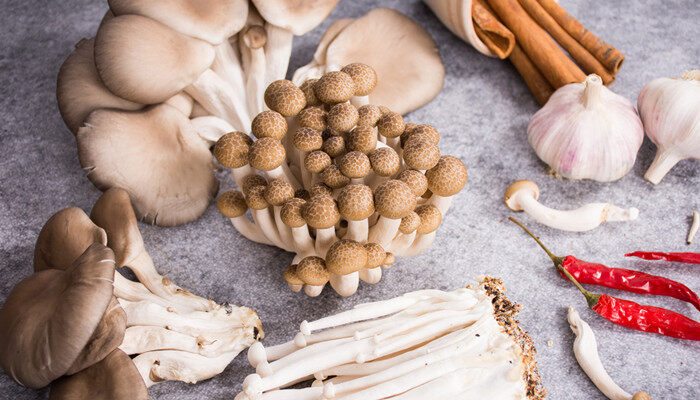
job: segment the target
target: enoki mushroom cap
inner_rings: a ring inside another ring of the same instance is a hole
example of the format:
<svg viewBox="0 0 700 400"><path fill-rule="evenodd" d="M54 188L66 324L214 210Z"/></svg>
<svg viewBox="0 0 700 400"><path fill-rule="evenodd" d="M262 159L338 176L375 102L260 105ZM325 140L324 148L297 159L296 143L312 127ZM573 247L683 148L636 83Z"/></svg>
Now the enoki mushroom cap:
<svg viewBox="0 0 700 400"><path fill-rule="evenodd" d="M533 181L527 180L519 180L512 183L506 190L504 196L504 202L506 203L507 207L514 211L523 211L522 207L515 196L515 194L520 192L528 194L536 200L539 198L540 192L538 187Z"/></svg>
<svg viewBox="0 0 700 400"><path fill-rule="evenodd" d="M283 276L284 280L288 283L292 285L303 285L305 282L299 278L298 274L297 273L297 269L298 265L296 264L292 264L294 265L291 265L284 271Z"/></svg>
<svg viewBox="0 0 700 400"><path fill-rule="evenodd" d="M347 144L346 146L349 151L360 151L366 154L370 154L373 150L377 149L377 135L375 129L372 127L364 125L358 125L347 134ZM383 147L379 149L384 149L389 147Z"/></svg>
<svg viewBox="0 0 700 400"><path fill-rule="evenodd" d="M377 83L377 74L371 66L361 63L353 63L347 65L340 70L346 73L352 77L355 85L355 96L364 96L369 95L376 85Z"/></svg>
<svg viewBox="0 0 700 400"><path fill-rule="evenodd" d="M440 225L442 219L442 215L437 207L431 204L417 206L415 210L420 219L420 223L417 229L417 234L427 234L437 230Z"/></svg>
<svg viewBox="0 0 700 400"><path fill-rule="evenodd" d="M419 215L415 211L411 211L405 216L401 220L399 227L399 231L404 234L409 234L416 231L421 223L421 219Z"/></svg>
<svg viewBox="0 0 700 400"><path fill-rule="evenodd" d="M435 194L445 197L451 196L456 194L463 189L467 180L467 173L466 166L457 157L446 155L441 157L437 164L431 169L427 170L425 174L428 180L430 190Z"/></svg>
<svg viewBox="0 0 700 400"><path fill-rule="evenodd" d="M338 206L340 214L347 220L359 221L370 217L375 211L372 191L370 187L362 184L351 184L342 188L338 196Z"/></svg>
<svg viewBox="0 0 700 400"><path fill-rule="evenodd" d="M304 167L309 171L313 173L320 173L332 163L332 160L328 154L321 150L316 150L307 154L304 159Z"/></svg>
<svg viewBox="0 0 700 400"><path fill-rule="evenodd" d="M355 89L354 82L351 76L344 72L340 71L332 71L323 75L314 85L314 92L317 98L324 103L329 104L343 103L349 101L355 93Z"/></svg>
<svg viewBox="0 0 700 400"><path fill-rule="evenodd" d="M217 201L217 206L222 215L228 218L236 218L242 216L247 211L248 207L244 195L239 191L227 191L220 196Z"/></svg>
<svg viewBox="0 0 700 400"><path fill-rule="evenodd" d="M427 170L435 166L438 162L440 158L440 152L437 145L427 140L409 140L404 148L403 154L404 162L410 167L419 170Z"/></svg>
<svg viewBox="0 0 700 400"><path fill-rule="evenodd" d="M339 103L331 107L327 114L326 119L328 126L336 132L343 133L350 131L357 123L359 116L357 108L350 103Z"/></svg>
<svg viewBox="0 0 700 400"><path fill-rule="evenodd" d="M339 167L335 164L331 164L321 172L321 178L325 184L334 189L339 189L350 183L350 178L345 175L340 171Z"/></svg>
<svg viewBox="0 0 700 400"><path fill-rule="evenodd" d="M286 155L284 145L282 145L280 141L269 137L263 137L254 142L250 147L248 155L248 161L253 168L263 171L270 171L280 166L285 160Z"/></svg>
<svg viewBox="0 0 700 400"><path fill-rule="evenodd" d="M374 193L375 206L376 210L381 216L392 219L400 219L414 209L416 202L416 197L410 187L403 182L396 180L389 180L377 187Z"/></svg>
<svg viewBox="0 0 700 400"><path fill-rule="evenodd" d="M253 142L249 136L241 132L234 131L236 132L230 132L222 136L215 144L213 153L219 163L228 168L239 168L248 164L248 155L250 147Z"/></svg>
<svg viewBox="0 0 700 400"><path fill-rule="evenodd" d="M321 149L323 143L323 139L320 131L307 127L301 127L294 132L292 139L292 143L297 149L301 151L308 152Z"/></svg>
<svg viewBox="0 0 700 400"><path fill-rule="evenodd" d="M335 201L333 198L326 196L315 196L301 206L301 211L302 215L307 224L312 227L318 229L325 229L330 228L339 222L340 218L339 210Z"/></svg>
<svg viewBox="0 0 700 400"><path fill-rule="evenodd" d="M380 266L383 264L387 254L382 246L376 243L365 243L364 247L367 252L367 261L366 268L375 268Z"/></svg>
<svg viewBox="0 0 700 400"><path fill-rule="evenodd" d="M258 114L252 121L251 128L252 133L256 138L269 137L280 141L287 133L287 120L279 113L271 110L267 110Z"/></svg>
<svg viewBox="0 0 700 400"><path fill-rule="evenodd" d="M288 200L294 197L294 189L290 183L283 179L279 178L271 181L264 192L264 196L266 200L270 205L275 206L281 206Z"/></svg>
<svg viewBox="0 0 700 400"><path fill-rule="evenodd" d="M358 120L357 125L362 126L375 127L378 123L382 115L382 112L379 106L371 104L367 104L362 106L358 110Z"/></svg>
<svg viewBox="0 0 700 400"><path fill-rule="evenodd" d="M368 175L371 171L371 166L369 158L363 153L359 151L351 151L342 156L337 162L338 167L341 173L349 178L362 178Z"/></svg>
<svg viewBox="0 0 700 400"><path fill-rule="evenodd" d="M405 127L405 123L403 118L400 114L393 112L388 112L383 114L379 121L377 126L380 134L388 138L394 138L399 137L404 131Z"/></svg>
<svg viewBox="0 0 700 400"><path fill-rule="evenodd" d="M301 209L306 202L307 201L298 197L293 198L288 200L284 203L282 207L280 216L284 224L293 228L297 227L301 227L307 224L302 214Z"/></svg>
<svg viewBox="0 0 700 400"><path fill-rule="evenodd" d="M330 272L326 267L325 259L315 256L309 256L301 260L297 266L296 272L298 277L306 284L317 286L325 285L330 280Z"/></svg>
<svg viewBox="0 0 700 400"><path fill-rule="evenodd" d="M367 265L368 255L367 251L362 244L352 240L344 240L336 241L330 248L326 256L326 265L329 271L336 274L343 275L349 274L358 271Z"/></svg>
<svg viewBox="0 0 700 400"><path fill-rule="evenodd" d="M416 170L408 169L401 172L396 178L397 179L405 183L412 189L413 193L417 196L422 196L428 189L428 180L424 173Z"/></svg>
<svg viewBox="0 0 700 400"><path fill-rule="evenodd" d="M305 108L306 104L306 95L290 81L276 81L270 84L266 90L264 96L265 103L270 109L277 112L286 117L296 116L299 112Z"/></svg>
<svg viewBox="0 0 700 400"><path fill-rule="evenodd" d="M308 127L314 129L318 131L323 131L327 128L326 119L326 111L319 107L315 106L311 106L306 108L300 112L297 116L297 121L301 127Z"/></svg>

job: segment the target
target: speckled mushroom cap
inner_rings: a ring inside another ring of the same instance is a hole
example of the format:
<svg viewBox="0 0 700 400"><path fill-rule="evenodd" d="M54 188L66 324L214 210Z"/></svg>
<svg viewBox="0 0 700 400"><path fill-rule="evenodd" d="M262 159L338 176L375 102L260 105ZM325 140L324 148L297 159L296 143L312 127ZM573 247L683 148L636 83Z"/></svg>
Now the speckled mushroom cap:
<svg viewBox="0 0 700 400"><path fill-rule="evenodd" d="M393 148L389 147L380 147L369 153L369 159L373 170L377 175L384 176L390 176L398 172L401 160L399 156Z"/></svg>
<svg viewBox="0 0 700 400"><path fill-rule="evenodd" d="M314 92L318 99L324 103L328 104L343 103L349 101L353 96L355 91L354 82L351 76L344 72L340 71L332 71L324 74L314 85Z"/></svg>
<svg viewBox="0 0 700 400"><path fill-rule="evenodd" d="M334 158L342 155L345 151L346 146L345 145L345 139L341 136L330 136L323 141L322 150L327 153L330 157Z"/></svg>
<svg viewBox="0 0 700 400"><path fill-rule="evenodd" d="M367 261L366 268L374 268L378 267L382 265L386 257L386 253L383 247L376 243L365 243L364 247L367 252L368 256Z"/></svg>
<svg viewBox="0 0 700 400"><path fill-rule="evenodd" d="M351 151L342 156L337 162L339 168L341 173L349 178L362 178L368 175L371 171L371 166L369 158L363 153L359 151Z"/></svg>
<svg viewBox="0 0 700 400"><path fill-rule="evenodd" d="M215 144L213 153L215 157L224 167L231 168L239 168L248 164L248 155L250 147L253 143L251 138L247 135L241 132L230 132L222 136Z"/></svg>
<svg viewBox="0 0 700 400"><path fill-rule="evenodd" d="M299 86L300 90L304 93L306 101L307 106L317 106L323 103L316 97L313 86L319 79L312 78L305 81Z"/></svg>
<svg viewBox="0 0 700 400"><path fill-rule="evenodd" d="M285 135L287 131L287 120L279 113L271 110L267 110L258 114L253 120L251 126L252 134L257 138L269 137L280 141Z"/></svg>
<svg viewBox="0 0 700 400"><path fill-rule="evenodd" d="M378 123L382 115L382 112L379 106L371 104L366 104L359 107L358 112L358 120L357 125L362 126L366 126L375 127Z"/></svg>
<svg viewBox="0 0 700 400"><path fill-rule="evenodd" d="M320 173L332 163L332 160L328 154L321 150L310 151L305 157L304 160L304 168L309 171L313 173Z"/></svg>
<svg viewBox="0 0 700 400"><path fill-rule="evenodd" d="M421 222L421 217L414 211L412 211L402 218L399 228L399 231L404 234L409 234L417 230Z"/></svg>
<svg viewBox="0 0 700 400"><path fill-rule="evenodd" d="M388 112L383 114L378 123L377 127L380 134L388 138L394 138L399 137L404 131L405 127L405 123L403 118L400 114L393 112Z"/></svg>
<svg viewBox="0 0 700 400"><path fill-rule="evenodd" d="M420 224L417 230L417 234L427 234L432 232L436 230L439 226L443 217L437 207L431 204L425 204L418 206L415 210L416 214L420 217Z"/></svg>
<svg viewBox="0 0 700 400"><path fill-rule="evenodd" d="M461 191L465 185L467 180L467 173L466 166L457 157L446 155L441 157L437 164L431 169L427 170L425 174L428 180L429 188L434 194L445 197L454 195Z"/></svg>
<svg viewBox="0 0 700 400"><path fill-rule="evenodd" d="M308 152L321 149L323 143L323 139L320 131L307 127L301 127L295 131L292 138L292 142L295 148L299 150L304 152Z"/></svg>
<svg viewBox="0 0 700 400"><path fill-rule="evenodd" d="M265 44L267 40L267 35L264 27L260 25L252 25L248 26L242 34L242 39L247 47L254 49L258 49L262 48Z"/></svg>
<svg viewBox="0 0 700 400"><path fill-rule="evenodd" d="M440 152L437 145L427 140L421 139L409 139L403 151L403 158L406 164L413 169L422 170L427 170L435 166L438 162L440 158Z"/></svg>
<svg viewBox="0 0 700 400"><path fill-rule="evenodd" d="M261 210L266 208L270 205L265 198L264 194L266 193L267 186L255 186L250 188L246 196L246 202L249 207L254 210Z"/></svg>
<svg viewBox="0 0 700 400"><path fill-rule="evenodd" d="M315 196L301 206L301 211L302 215L307 224L312 227L318 229L323 229L330 228L339 222L340 216L336 202L333 198L326 196Z"/></svg>
<svg viewBox="0 0 700 400"><path fill-rule="evenodd" d="M294 189L291 184L281 178L279 178L271 181L264 192L265 199L270 205L275 206L282 206L284 202L294 197Z"/></svg>
<svg viewBox="0 0 700 400"><path fill-rule="evenodd" d="M270 171L280 166L285 160L286 153L284 147L280 141L272 138L264 137L254 142L250 147L248 158L249 163L254 168L263 171Z"/></svg>
<svg viewBox="0 0 700 400"><path fill-rule="evenodd" d="M330 280L330 272L326 267L325 259L315 256L304 257L298 264L296 271L298 277L306 284L317 286L325 285Z"/></svg>
<svg viewBox="0 0 700 400"><path fill-rule="evenodd" d="M400 138L400 143L401 147L404 147L408 141L419 139L426 140L437 145L439 142L440 137L437 129L430 125L424 124L419 125L411 124L412 125L416 125L409 128L408 123L405 129Z"/></svg>
<svg viewBox="0 0 700 400"><path fill-rule="evenodd" d="M396 178L397 179L409 185L413 191L416 196L422 196L428 189L428 180L424 174L416 170L408 169L401 172Z"/></svg>
<svg viewBox="0 0 700 400"><path fill-rule="evenodd" d="M302 206L307 202L299 197L295 197L288 200L283 204L281 211L280 216L284 224L291 227L300 227L305 226L306 222L303 217L301 211Z"/></svg>
<svg viewBox="0 0 700 400"><path fill-rule="evenodd" d="M258 174L251 174L244 177L241 181L241 185L240 190L247 196L251 188L258 186L265 186L268 184L266 179L262 176Z"/></svg>
<svg viewBox="0 0 700 400"><path fill-rule="evenodd" d="M384 260L382 265L388 266L394 264L395 260L395 256L393 253L389 252L387 252Z"/></svg>
<svg viewBox="0 0 700 400"><path fill-rule="evenodd" d="M400 219L414 209L416 202L416 197L410 187L404 182L396 180L388 180L376 188L374 194L375 207L377 212L383 217L393 219Z"/></svg>
<svg viewBox="0 0 700 400"><path fill-rule="evenodd" d="M350 183L350 179L342 173L336 164L331 164L321 172L321 178L324 183L333 189L337 189L341 188Z"/></svg>
<svg viewBox="0 0 700 400"><path fill-rule="evenodd" d="M323 131L327 128L326 119L326 112L322 108L315 106L311 106L313 107L308 107L301 111L297 116L297 121L300 127L308 127L314 129L318 131Z"/></svg>
<svg viewBox="0 0 700 400"><path fill-rule="evenodd" d="M266 90L264 96L266 104L270 109L279 113L286 117L290 117L295 116L306 107L306 95L290 81L284 81L284 83L274 84L281 81L274 81Z"/></svg>
<svg viewBox="0 0 700 400"><path fill-rule="evenodd" d="M217 206L220 212L227 218L236 218L244 214L248 208L244 195L239 191L227 191L220 196L217 201Z"/></svg>
<svg viewBox="0 0 700 400"><path fill-rule="evenodd" d="M345 133L351 130L357 123L359 116L357 108L350 103L339 103L332 106L328 112L326 119L328 126L333 130L340 133Z"/></svg>
<svg viewBox="0 0 700 400"><path fill-rule="evenodd" d="M376 148L377 142L377 134L374 127L363 125L358 125L347 134L346 139L346 146L349 151L360 151L366 154L368 154Z"/></svg>
<svg viewBox="0 0 700 400"><path fill-rule="evenodd" d="M352 240L343 240L336 241L329 249L326 256L326 266L330 272L340 275L344 275L359 271L367 265L368 255L367 251L362 244Z"/></svg>
<svg viewBox="0 0 700 400"><path fill-rule="evenodd" d="M291 265L284 271L283 276L284 280L290 284L295 285L303 285L304 281L300 279L297 273L297 269L298 265L296 264L292 264L294 265Z"/></svg>
<svg viewBox="0 0 700 400"><path fill-rule="evenodd" d="M333 193L333 189L332 189L327 185L324 183L317 183L311 187L309 191L309 193L310 197L321 196L325 196L332 197Z"/></svg>
<svg viewBox="0 0 700 400"><path fill-rule="evenodd" d="M373 193L370 187L362 184L350 184L343 188L338 195L338 206L341 216L348 220L358 221L369 218L375 212Z"/></svg>
<svg viewBox="0 0 700 400"><path fill-rule="evenodd" d="M522 211L522 206L517 202L510 199L516 193L522 191L528 192L536 201L539 197L540 193L538 186L532 181L528 180L518 180L509 185L504 195L504 201L509 208L514 211Z"/></svg>
<svg viewBox="0 0 700 400"><path fill-rule="evenodd" d="M346 73L352 77L355 85L355 96L365 96L371 93L377 83L377 74L371 66L361 63L353 63L347 65L340 70Z"/></svg>

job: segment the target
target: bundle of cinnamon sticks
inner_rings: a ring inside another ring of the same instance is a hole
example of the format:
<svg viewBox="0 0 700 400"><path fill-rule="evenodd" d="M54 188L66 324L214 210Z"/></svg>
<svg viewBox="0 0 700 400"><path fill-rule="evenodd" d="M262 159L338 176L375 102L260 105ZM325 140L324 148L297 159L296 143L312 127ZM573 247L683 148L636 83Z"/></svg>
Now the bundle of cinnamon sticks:
<svg viewBox="0 0 700 400"><path fill-rule="evenodd" d="M605 85L612 83L624 60L624 55L618 50L594 35L553 0L472 0L472 17L477 35L500 59L508 58L516 68L539 103L544 104L556 89L569 83L582 82L587 74L595 73L601 77Z"/></svg>

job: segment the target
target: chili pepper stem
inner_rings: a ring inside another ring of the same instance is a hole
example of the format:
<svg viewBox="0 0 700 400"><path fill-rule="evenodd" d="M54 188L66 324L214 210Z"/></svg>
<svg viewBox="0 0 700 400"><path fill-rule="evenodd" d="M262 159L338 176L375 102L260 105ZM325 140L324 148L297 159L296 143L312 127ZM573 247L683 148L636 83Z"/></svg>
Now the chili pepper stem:
<svg viewBox="0 0 700 400"><path fill-rule="evenodd" d="M600 296L599 294L595 294L588 291L573 277L570 272L563 267L563 258L556 256L527 228L513 217L509 217L509 219L520 227L533 238L548 255L552 260L556 268L562 272L580 291L585 297L590 308L596 305Z"/></svg>

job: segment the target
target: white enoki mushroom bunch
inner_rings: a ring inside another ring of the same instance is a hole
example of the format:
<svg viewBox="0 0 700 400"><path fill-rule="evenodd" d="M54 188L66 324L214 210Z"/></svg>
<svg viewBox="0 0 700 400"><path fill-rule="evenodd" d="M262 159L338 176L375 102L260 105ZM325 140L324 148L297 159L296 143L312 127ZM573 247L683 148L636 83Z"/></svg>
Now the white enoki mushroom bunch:
<svg viewBox="0 0 700 400"><path fill-rule="evenodd" d="M452 199L466 184L467 172L463 163L455 157L439 154L439 132L432 126L406 123L402 116L384 107L367 104L367 97L378 82L376 73L369 65L355 63L307 81L299 87L286 80L275 81L265 91L265 102L270 109L260 113L253 119L251 130L255 140L242 132L230 132L220 138L214 148L214 156L225 167L230 169L240 191L229 191L219 197L218 207L240 233L253 241L276 246L297 254L284 276L293 291L304 290L308 296L318 296L327 282L344 297L356 292L359 280L374 284L381 279L382 268L391 265L395 256L407 257L419 254L429 247ZM245 216L250 208L252 221Z"/></svg>
<svg viewBox="0 0 700 400"><path fill-rule="evenodd" d="M244 379L243 390L235 400L282 399L306 400L319 399L367 400L380 399L460 399L525 398L527 392L522 349L497 321L492 297L480 283L478 287L461 289L450 292L435 290L416 291L388 300L357 305L351 310L310 322L302 322L300 331L292 341L265 348L259 341L248 349L248 360L257 371ZM313 379L311 386L295 390L287 387Z"/></svg>

